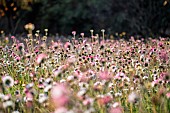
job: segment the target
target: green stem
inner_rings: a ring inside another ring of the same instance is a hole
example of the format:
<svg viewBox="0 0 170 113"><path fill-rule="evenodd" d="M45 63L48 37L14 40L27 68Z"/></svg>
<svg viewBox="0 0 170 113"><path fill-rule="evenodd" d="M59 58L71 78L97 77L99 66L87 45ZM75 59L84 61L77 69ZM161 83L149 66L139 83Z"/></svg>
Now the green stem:
<svg viewBox="0 0 170 113"><path fill-rule="evenodd" d="M133 113L133 106L131 102L130 105L130 113Z"/></svg>

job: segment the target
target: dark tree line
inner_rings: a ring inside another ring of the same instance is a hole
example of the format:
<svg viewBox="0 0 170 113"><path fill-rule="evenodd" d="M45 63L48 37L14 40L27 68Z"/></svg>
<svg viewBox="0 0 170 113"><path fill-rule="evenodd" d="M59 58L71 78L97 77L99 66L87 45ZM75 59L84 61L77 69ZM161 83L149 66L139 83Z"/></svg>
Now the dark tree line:
<svg viewBox="0 0 170 113"><path fill-rule="evenodd" d="M130 35L137 35L148 36L161 35L165 36L170 35L170 5L169 1L161 0L80 0L28 0L27 5L28 8L23 8L20 6L24 3L18 2L15 0L6 0L9 2L14 1L12 2L16 3L17 9L15 13L8 13L4 16L0 18L0 29L4 29L9 32L18 33L24 32L24 25L29 22L34 23L37 29L42 29L48 28L51 33L55 33L57 32L63 34L69 34L72 30L76 30L78 32L89 32L90 29L94 29L97 32L104 28L109 33L113 34L117 32L119 33L124 32L128 33ZM13 19L12 24L8 22L5 25L1 22L7 22L3 20L8 19ZM5 11L2 7L4 7L1 2L0 8ZM14 14L16 15L15 18L12 18ZM4 27L8 24L9 27Z"/></svg>

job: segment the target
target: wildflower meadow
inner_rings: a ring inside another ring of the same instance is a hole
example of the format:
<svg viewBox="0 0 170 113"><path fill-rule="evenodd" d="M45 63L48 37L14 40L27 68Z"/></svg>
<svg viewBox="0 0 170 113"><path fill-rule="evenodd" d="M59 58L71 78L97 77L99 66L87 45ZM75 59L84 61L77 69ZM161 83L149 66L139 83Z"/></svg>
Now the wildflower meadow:
<svg viewBox="0 0 170 113"><path fill-rule="evenodd" d="M42 33L38 30L33 33L34 27L32 24L27 24L24 29L28 30L28 35L24 37L20 36L9 36L1 32L0 43L0 112L3 113L170 113L170 39L161 37L157 38L136 39L136 38L132 36L127 40L120 37L118 39L114 39L114 37L106 38L107 34L103 28L99 34L95 35L95 30L90 30L90 36L88 36L84 33L79 34L74 31L72 33L72 38L62 37L49 36L47 28Z"/></svg>

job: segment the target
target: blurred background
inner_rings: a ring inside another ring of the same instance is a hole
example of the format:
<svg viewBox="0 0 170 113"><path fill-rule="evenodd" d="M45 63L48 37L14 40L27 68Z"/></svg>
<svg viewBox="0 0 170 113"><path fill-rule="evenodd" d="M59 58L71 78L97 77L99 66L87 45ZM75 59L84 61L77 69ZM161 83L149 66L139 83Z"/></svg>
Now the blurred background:
<svg viewBox="0 0 170 113"><path fill-rule="evenodd" d="M0 29L7 33L16 34L20 34L25 32L24 25L28 23L33 23L37 30L42 30L48 28L50 33L53 34L58 33L64 35L69 35L74 30L80 33L80 32L89 33L89 29L93 29L97 32L100 32L101 29L105 29L108 34L121 33L123 32L130 35L153 36L170 36L170 0L0 0Z"/></svg>

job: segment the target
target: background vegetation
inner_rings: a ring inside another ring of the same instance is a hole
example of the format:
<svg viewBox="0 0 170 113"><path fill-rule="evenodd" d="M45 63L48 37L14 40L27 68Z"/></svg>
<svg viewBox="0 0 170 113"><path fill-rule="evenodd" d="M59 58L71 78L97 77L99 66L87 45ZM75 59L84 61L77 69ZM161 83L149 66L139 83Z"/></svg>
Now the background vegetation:
<svg viewBox="0 0 170 113"><path fill-rule="evenodd" d="M139 35L146 36L161 35L166 36L170 34L170 4L168 0L125 0L65 0L0 0L0 29L14 34L16 33L20 33L24 32L24 25L30 22L35 24L36 28L41 30L45 28L49 29L51 33L70 34L72 30L76 30L78 32L89 32L90 29L95 29L96 32L103 28L106 29L108 34L113 33L117 33L126 32L131 35Z"/></svg>

